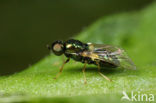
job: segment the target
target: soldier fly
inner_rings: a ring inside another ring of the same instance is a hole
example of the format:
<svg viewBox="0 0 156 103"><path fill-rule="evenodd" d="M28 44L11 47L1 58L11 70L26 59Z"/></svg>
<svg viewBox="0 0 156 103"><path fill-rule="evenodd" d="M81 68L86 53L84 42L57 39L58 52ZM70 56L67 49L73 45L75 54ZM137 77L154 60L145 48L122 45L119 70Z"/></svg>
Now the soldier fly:
<svg viewBox="0 0 156 103"><path fill-rule="evenodd" d="M84 66L82 70L84 77L84 81L86 84L86 78L85 74L86 64L92 64L97 65L98 69L98 73L107 80L110 81L112 80L110 79L106 76L100 72L100 68L103 67L109 67L114 68L118 67L130 69L136 69L135 65L134 64L131 60L127 55L124 50L114 46L101 44L85 43L82 42L78 40L72 39L71 39L64 42L59 40L52 43L51 47L47 47L51 50L52 50L55 55L59 56L63 54L67 57L67 60L65 61L64 62L60 69L59 73L56 75L55 79L60 75L63 70L64 65L70 61L70 58L76 61L78 61L84 63Z"/></svg>

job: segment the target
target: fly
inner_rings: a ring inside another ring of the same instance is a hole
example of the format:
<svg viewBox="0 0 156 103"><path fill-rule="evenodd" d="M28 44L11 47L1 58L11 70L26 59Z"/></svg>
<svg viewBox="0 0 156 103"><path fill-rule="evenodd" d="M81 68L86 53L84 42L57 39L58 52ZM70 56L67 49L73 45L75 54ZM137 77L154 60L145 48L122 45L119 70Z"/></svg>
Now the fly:
<svg viewBox="0 0 156 103"><path fill-rule="evenodd" d="M110 79L106 76L100 72L100 68L103 67L109 67L114 68L119 67L127 69L136 69L136 67L129 57L127 55L124 50L114 46L101 44L85 43L82 42L78 40L72 39L71 39L64 42L59 40L52 43L51 47L47 47L51 50L52 50L55 55L60 56L63 54L67 57L67 59L62 65L59 72L56 76L55 79L58 78L62 71L63 71L64 65L70 61L70 59L72 59L76 61L84 63L84 66L82 70L84 77L84 82L87 83L85 74L86 64L92 64L97 65L98 69L98 73L107 80L110 81L112 80Z"/></svg>

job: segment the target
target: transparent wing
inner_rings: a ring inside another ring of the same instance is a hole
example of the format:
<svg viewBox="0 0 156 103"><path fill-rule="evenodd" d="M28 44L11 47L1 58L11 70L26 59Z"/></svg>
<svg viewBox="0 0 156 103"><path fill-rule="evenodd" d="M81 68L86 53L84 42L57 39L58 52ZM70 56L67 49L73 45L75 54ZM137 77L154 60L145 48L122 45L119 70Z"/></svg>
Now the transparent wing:
<svg viewBox="0 0 156 103"><path fill-rule="evenodd" d="M98 55L98 59L99 59L106 62L113 64L122 68L129 69L136 69L136 67L130 58L129 58L124 50L114 46L99 44L89 44L90 53L91 52L94 54Z"/></svg>

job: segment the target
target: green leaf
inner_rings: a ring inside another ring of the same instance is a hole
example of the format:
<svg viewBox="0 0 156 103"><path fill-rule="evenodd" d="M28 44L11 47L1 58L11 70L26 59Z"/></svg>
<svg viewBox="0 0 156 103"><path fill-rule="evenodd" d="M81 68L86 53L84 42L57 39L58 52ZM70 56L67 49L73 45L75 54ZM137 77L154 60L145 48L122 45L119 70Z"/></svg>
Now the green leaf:
<svg viewBox="0 0 156 103"><path fill-rule="evenodd" d="M83 64L72 61L65 65L63 72L58 79L54 80L55 75L57 74L62 63L62 58L56 56L52 54L46 57L34 65L19 73L13 75L0 77L0 101L11 102L16 101L39 102L76 102L102 102L108 100L116 100L120 101L123 91L130 95L133 90L137 95L139 90L141 93L152 94L156 94L156 57L155 59L156 51L156 3L152 4L143 10L135 12L125 13L113 15L106 17L104 17L94 23L79 34L74 38L86 42L98 43L116 45L121 47L125 49L128 54L137 66L137 70L106 69L102 69L102 73L104 74L113 80L113 82L106 81L104 78L99 75L97 71L97 67L93 65L87 65L86 74L87 79L87 83L85 86L82 72Z"/></svg>

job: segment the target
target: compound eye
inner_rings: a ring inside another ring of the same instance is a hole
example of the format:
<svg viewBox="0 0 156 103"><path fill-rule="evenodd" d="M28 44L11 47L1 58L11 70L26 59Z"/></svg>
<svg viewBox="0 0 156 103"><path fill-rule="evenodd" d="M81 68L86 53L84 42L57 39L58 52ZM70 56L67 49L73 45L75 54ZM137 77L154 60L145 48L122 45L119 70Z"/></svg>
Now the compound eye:
<svg viewBox="0 0 156 103"><path fill-rule="evenodd" d="M63 47L62 44L55 44L53 48L53 50L57 52L61 52Z"/></svg>
<svg viewBox="0 0 156 103"><path fill-rule="evenodd" d="M64 52L64 47L63 42L59 41L57 41L53 43L52 46L52 50L54 54L59 56L63 54Z"/></svg>

